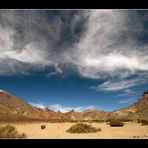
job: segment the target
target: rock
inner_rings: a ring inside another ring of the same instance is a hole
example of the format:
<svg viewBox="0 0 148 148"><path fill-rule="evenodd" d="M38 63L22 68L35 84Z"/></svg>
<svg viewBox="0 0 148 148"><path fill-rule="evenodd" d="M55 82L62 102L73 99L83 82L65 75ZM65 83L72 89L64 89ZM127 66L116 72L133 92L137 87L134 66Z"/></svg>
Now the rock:
<svg viewBox="0 0 148 148"><path fill-rule="evenodd" d="M74 116L69 117L72 119L70 120L76 120L76 117Z"/></svg>
<svg viewBox="0 0 148 148"><path fill-rule="evenodd" d="M144 94L148 94L148 90L146 90L145 89Z"/></svg>
<svg viewBox="0 0 148 148"><path fill-rule="evenodd" d="M1 90L0 89L0 94L2 94L6 92L7 91Z"/></svg>
<svg viewBox="0 0 148 148"><path fill-rule="evenodd" d="M90 117L84 117L84 119L82 120L87 121L91 121L93 119Z"/></svg>

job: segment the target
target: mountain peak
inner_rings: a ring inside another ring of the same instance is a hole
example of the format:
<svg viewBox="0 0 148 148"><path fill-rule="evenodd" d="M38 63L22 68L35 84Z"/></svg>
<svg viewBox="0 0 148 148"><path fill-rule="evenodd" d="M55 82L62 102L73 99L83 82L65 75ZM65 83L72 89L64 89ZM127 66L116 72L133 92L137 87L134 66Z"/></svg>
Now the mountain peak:
<svg viewBox="0 0 148 148"><path fill-rule="evenodd" d="M146 90L145 89L144 94L148 94L148 90Z"/></svg>
<svg viewBox="0 0 148 148"><path fill-rule="evenodd" d="M0 94L5 93L7 92L5 90L1 90L0 88Z"/></svg>

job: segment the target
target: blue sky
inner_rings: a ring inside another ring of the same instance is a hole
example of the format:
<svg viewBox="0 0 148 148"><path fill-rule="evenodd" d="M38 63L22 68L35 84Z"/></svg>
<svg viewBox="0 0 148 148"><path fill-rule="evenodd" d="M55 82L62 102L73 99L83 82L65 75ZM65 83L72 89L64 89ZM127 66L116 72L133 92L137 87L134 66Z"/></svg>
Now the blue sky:
<svg viewBox="0 0 148 148"><path fill-rule="evenodd" d="M60 110L64 112L73 109L80 111L89 108L96 108L102 110L112 110L127 106L134 102L141 97L143 90L148 89L148 39L148 11L138 10L81 10L27 10L0 10L0 88L9 92L16 96L25 100L33 105L40 107L48 107L54 110Z"/></svg>
<svg viewBox="0 0 148 148"><path fill-rule="evenodd" d="M147 89L147 85L143 85L134 89L130 90L133 92L127 92L127 96L124 91L107 92L101 91L99 92L92 89L90 89L90 87L99 83L99 81L87 79L88 78L82 78L75 76L69 76L65 78L57 76L54 76L49 78L42 76L37 76L33 75L31 76L26 76L18 77L14 76L8 77L0 77L0 81L1 81L0 87L5 90L6 90L14 95L19 97L30 103L33 103L33 105L38 105L50 107L51 106L55 106L58 104L60 105L62 110L63 110L68 107L74 108L83 107L81 108L93 107L102 110L113 110L122 107L127 106L134 102L140 97L141 97L143 90Z"/></svg>

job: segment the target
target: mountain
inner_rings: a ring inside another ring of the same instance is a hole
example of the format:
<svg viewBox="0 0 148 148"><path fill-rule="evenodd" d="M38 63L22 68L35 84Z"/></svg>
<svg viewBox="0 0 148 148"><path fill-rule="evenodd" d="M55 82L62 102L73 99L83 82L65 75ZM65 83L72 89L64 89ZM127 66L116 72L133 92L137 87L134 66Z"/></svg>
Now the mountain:
<svg viewBox="0 0 148 148"><path fill-rule="evenodd" d="M86 109L88 110L84 110L83 112L78 113L75 115L76 119L81 120L88 121L95 120L93 121L97 120L101 120L99 121L103 120L107 120L106 119L108 115L110 113L105 111L93 109Z"/></svg>
<svg viewBox="0 0 148 148"><path fill-rule="evenodd" d="M54 111L47 109L42 109L34 107L23 100L14 96L3 90L0 90L0 121L6 121L10 120L11 121L16 121L20 120L23 121L34 120L38 120L49 119L53 117L55 113Z"/></svg>
<svg viewBox="0 0 148 148"><path fill-rule="evenodd" d="M131 120L141 119L145 119L148 120L148 90L145 90L143 93L142 97L136 101L136 102L129 106L124 108L122 108L118 110L113 111L112 113L112 117L117 118Z"/></svg>
<svg viewBox="0 0 148 148"><path fill-rule="evenodd" d="M148 90L145 90L142 97L130 106L115 110L111 112L107 112L102 110L91 109L87 109L81 112L76 112L73 110L70 111L65 113L60 112L56 112L52 110L47 108L43 109L35 107L29 104L23 100L3 90L0 90L0 120L1 122L8 121L48 121L52 122L71 121L76 121L80 120L89 121L95 120L98 121L105 121L109 119L120 119L126 121L131 120L144 119L148 119Z"/></svg>
<svg viewBox="0 0 148 148"><path fill-rule="evenodd" d="M127 107L122 108L117 110L111 111L113 112L109 112L93 109L89 109L85 110L82 112L75 112L74 110L67 113L69 117L73 120L82 120L89 121L93 120L104 121L112 119L119 119L123 121L134 121L138 119L144 119L148 120L148 90L145 90L142 97L136 101L136 102L131 105Z"/></svg>

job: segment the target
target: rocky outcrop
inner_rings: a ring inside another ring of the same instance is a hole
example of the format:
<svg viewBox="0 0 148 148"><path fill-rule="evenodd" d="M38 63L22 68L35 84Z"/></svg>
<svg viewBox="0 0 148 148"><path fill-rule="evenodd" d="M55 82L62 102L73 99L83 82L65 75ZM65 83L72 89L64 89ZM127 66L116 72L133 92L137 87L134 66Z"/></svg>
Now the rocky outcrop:
<svg viewBox="0 0 148 148"><path fill-rule="evenodd" d="M148 121L148 90L145 90L143 93L142 97L134 103L131 105L127 107L114 111L112 113L116 118L120 118L130 120L145 119L147 119Z"/></svg>
<svg viewBox="0 0 148 148"><path fill-rule="evenodd" d="M145 90L144 93L144 95L148 94L148 90Z"/></svg>

